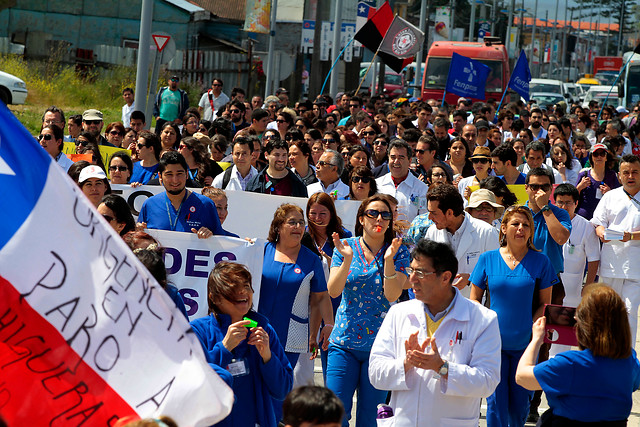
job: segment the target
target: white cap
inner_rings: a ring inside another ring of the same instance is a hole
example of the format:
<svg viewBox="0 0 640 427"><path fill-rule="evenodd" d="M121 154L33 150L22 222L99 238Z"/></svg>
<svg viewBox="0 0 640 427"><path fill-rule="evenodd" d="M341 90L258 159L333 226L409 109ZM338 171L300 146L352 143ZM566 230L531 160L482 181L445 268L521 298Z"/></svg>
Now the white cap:
<svg viewBox="0 0 640 427"><path fill-rule="evenodd" d="M616 109L617 112L620 113L625 113L623 114L629 113L629 110L627 109L623 106L618 106Z"/></svg>
<svg viewBox="0 0 640 427"><path fill-rule="evenodd" d="M93 165L89 165L81 170L78 182L81 183L91 178L106 179L107 177L104 171L99 166Z"/></svg>

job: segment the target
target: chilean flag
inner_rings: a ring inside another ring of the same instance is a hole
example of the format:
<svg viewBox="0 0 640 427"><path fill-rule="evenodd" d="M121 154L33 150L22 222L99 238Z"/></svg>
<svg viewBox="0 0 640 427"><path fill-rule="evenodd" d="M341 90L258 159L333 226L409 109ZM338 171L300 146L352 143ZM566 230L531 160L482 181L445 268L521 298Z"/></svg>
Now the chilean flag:
<svg viewBox="0 0 640 427"><path fill-rule="evenodd" d="M187 322L167 295L130 250L69 178L4 105L0 103L0 276L0 415L10 426L113 426L120 418L170 416L182 426L210 425L226 417L232 408L233 392L214 372L206 362L202 348Z"/></svg>

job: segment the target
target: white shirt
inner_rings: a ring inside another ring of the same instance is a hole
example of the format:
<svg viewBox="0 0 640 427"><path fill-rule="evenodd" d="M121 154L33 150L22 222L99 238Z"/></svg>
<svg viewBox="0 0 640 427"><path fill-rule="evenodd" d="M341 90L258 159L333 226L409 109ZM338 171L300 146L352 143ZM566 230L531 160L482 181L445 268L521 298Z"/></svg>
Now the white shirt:
<svg viewBox="0 0 640 427"><path fill-rule="evenodd" d="M124 104L122 108L122 115L121 119L123 124L125 128L130 127L130 118L131 114L134 109L135 103L133 103L129 106L128 104Z"/></svg>
<svg viewBox="0 0 640 427"><path fill-rule="evenodd" d="M565 169L566 180L562 180L561 175L560 176L561 181L556 181L555 184L566 183L573 184L575 187L579 172L582 170L582 166L580 162L576 159L572 157L571 162L572 169ZM557 170L552 166L552 162L551 158L546 158L545 164L557 172Z"/></svg>
<svg viewBox="0 0 640 427"><path fill-rule="evenodd" d="M552 167L544 163L540 166L552 172L554 176L554 182L555 184L559 184L563 182L562 177L557 170L556 170ZM530 167L527 163L524 163L517 168L521 173L527 175L531 168ZM576 171L578 172L581 170L579 169Z"/></svg>
<svg viewBox="0 0 640 427"><path fill-rule="evenodd" d="M624 191L622 186L605 193L595 209L591 223L597 226L602 226L617 231L640 231L640 193L636 194L632 201ZM626 242L616 241L609 241L602 246L599 274L604 277L640 280L640 240L630 240Z"/></svg>
<svg viewBox="0 0 640 427"><path fill-rule="evenodd" d="M61 152L54 160L58 163L57 164L61 166L65 172L66 173L67 173L70 166L74 164L74 163L66 154Z"/></svg>
<svg viewBox="0 0 640 427"><path fill-rule="evenodd" d="M564 268L564 272L560 273L565 289L580 290L583 281L586 262L600 261L600 242L595 232L594 226L587 220L579 215L575 215L571 221L572 225L571 233L569 239L563 246ZM566 294L564 304L570 306L576 306L580 301L579 294L575 295Z"/></svg>
<svg viewBox="0 0 640 427"><path fill-rule="evenodd" d="M259 173L255 167L251 166L249 171L244 179L237 169L237 167L233 164L231 175L229 181L225 190L231 190L244 191L248 182ZM222 188L225 173L224 172L217 175L212 182L212 186L216 188Z"/></svg>
<svg viewBox="0 0 640 427"><path fill-rule="evenodd" d="M323 192L327 194L331 194L332 192L337 191L337 199L343 199L349 196L350 190L349 188L339 177L336 181L326 187L320 181L307 185L307 192L309 196L319 192Z"/></svg>
<svg viewBox="0 0 640 427"><path fill-rule="evenodd" d="M540 130L536 136L536 131L531 127L529 128L532 132L534 139L534 141L546 138L548 134L547 130L545 130L541 125Z"/></svg>
<svg viewBox="0 0 640 427"><path fill-rule="evenodd" d="M418 119L416 119L412 121L412 123L416 128L420 130L418 122ZM429 129L433 130L433 126L431 122L428 122L426 128Z"/></svg>
<svg viewBox="0 0 640 427"><path fill-rule="evenodd" d="M410 224L417 215L427 212L427 208L426 195L429 187L424 183L416 178L413 174L409 172L407 178L396 187L394 183L390 172L376 180L379 193L388 194L394 196L398 201L398 220L407 220Z"/></svg>
<svg viewBox="0 0 640 427"><path fill-rule="evenodd" d="M405 341L418 330L418 342L422 343L428 337L424 304L417 299L393 305L384 319L371 350L369 361L369 378L373 386L379 389L392 391L390 405L394 411L394 417L379 421L378 426L412 427L419 426L451 426L478 427L480 398L491 396L500 380L501 342L496 313L458 295L454 307L443 319L434 336L441 357L449 362L448 375L444 378L437 378L436 371L414 368L404 371ZM462 341L449 346L450 340L455 340L457 332L462 332Z"/></svg>
<svg viewBox="0 0 640 427"><path fill-rule="evenodd" d="M229 97L225 94L222 91L219 96L216 98L211 89L203 94L198 104L203 110L202 119L205 120L211 121L215 119L215 114L217 111L219 109L230 101ZM214 109L212 109L210 100L209 99L209 94L211 94Z"/></svg>

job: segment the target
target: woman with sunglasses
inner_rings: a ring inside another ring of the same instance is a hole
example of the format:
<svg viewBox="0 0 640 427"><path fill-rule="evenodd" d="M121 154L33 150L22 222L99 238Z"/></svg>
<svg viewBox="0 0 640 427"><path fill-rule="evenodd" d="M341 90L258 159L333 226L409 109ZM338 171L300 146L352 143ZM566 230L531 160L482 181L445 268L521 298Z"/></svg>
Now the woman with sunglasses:
<svg viewBox="0 0 640 427"><path fill-rule="evenodd" d="M349 177L350 189L350 193L347 199L350 200L355 200L362 201L372 196L377 193L377 185L372 172L368 167L360 165L352 169Z"/></svg>
<svg viewBox="0 0 640 427"><path fill-rule="evenodd" d="M372 154L370 159L369 166L372 170L383 165L388 163L388 156L387 149L390 141L388 136L383 133L379 133L375 138L373 142Z"/></svg>
<svg viewBox="0 0 640 427"><path fill-rule="evenodd" d="M131 157L125 152L121 151L113 154L109 162L109 168L110 184L128 184L133 170L133 163Z"/></svg>
<svg viewBox="0 0 640 427"><path fill-rule="evenodd" d="M470 159L469 149L467 143L461 137L452 138L448 154L448 158L445 162L451 167L454 173L453 180L454 185L457 185L462 178L468 177L474 175L474 170L473 165Z"/></svg>
<svg viewBox="0 0 640 427"><path fill-rule="evenodd" d="M318 347L317 338L321 320L330 325L334 324L330 300L327 293L326 282L321 260L313 251L301 244L305 229L304 213L300 207L292 204L283 204L275 211L265 246L258 312L268 318L284 348L286 356L294 369L296 384L308 383L313 377L313 366L302 363L302 368L296 367L300 355L311 352L314 359L317 355ZM320 338L325 348L328 344L328 328L322 331Z"/></svg>
<svg viewBox="0 0 640 427"><path fill-rule="evenodd" d="M589 162L591 167L584 170L579 173L576 181L576 187L579 192L579 199L576 213L589 221L593 216L593 213L603 194L610 190L620 186L616 173L608 165L613 158L606 145L601 143L597 143L592 146L589 156Z"/></svg>
<svg viewBox="0 0 640 427"><path fill-rule="evenodd" d="M286 133L294 124L293 116L285 111L280 111L276 116L276 121L275 119L277 131L279 132L281 140L285 140Z"/></svg>
<svg viewBox="0 0 640 427"><path fill-rule="evenodd" d="M461 179L458 184L458 190L465 200L465 206L469 199L471 192L470 186L480 185L480 181L488 177L491 170L491 150L487 147L481 146L477 146L474 150L473 154L470 158L475 174L471 176Z"/></svg>
<svg viewBox="0 0 640 427"><path fill-rule="evenodd" d="M104 218L121 237L131 231L135 231L136 225L129 206L125 199L118 195L114 194L108 194L103 197L97 208L98 211Z"/></svg>
<svg viewBox="0 0 640 427"><path fill-rule="evenodd" d="M376 406L386 400L387 392L375 389L371 384L368 377L369 356L374 339L384 316L390 307L390 302L397 301L408 282L405 270L409 265L409 252L401 243L401 238L394 238L393 223L393 211L385 198L376 195L364 200L358 210L354 237L341 240L336 232L332 234L334 249L328 285L330 297L343 296L337 311L335 326L330 337L327 371L327 386L342 400L346 415L343 425L347 427L350 417L354 392L358 390L356 426L376 426Z"/></svg>
<svg viewBox="0 0 640 427"><path fill-rule="evenodd" d="M157 135L147 130L142 130L139 135L137 144L138 156L140 161L134 164L133 172L130 180L132 186L144 185L152 179L157 177L157 172L159 165L160 154L162 147L159 139Z"/></svg>
<svg viewBox="0 0 640 427"><path fill-rule="evenodd" d="M515 371L521 356L529 343L530 331L534 321L543 315L544 305L550 303L552 286L559 281L548 257L537 250L533 245L534 223L530 209L524 206L514 206L506 210L500 228L500 248L481 254L470 277L471 287L470 299L481 303L486 289L490 295L490 308L497 313L502 343L501 358L501 378L496 390L487 400L487 427L523 426L529 413L529 401L532 393L515 383Z"/></svg>
<svg viewBox="0 0 640 427"><path fill-rule="evenodd" d="M337 151L341 141L339 132L332 130L330 131L325 131L322 138L322 144L324 150L331 149Z"/></svg>
<svg viewBox="0 0 640 427"><path fill-rule="evenodd" d="M381 131L378 125L374 123L371 123L365 127L360 131L359 138L364 142L364 146L366 146L368 150L372 150L374 141L377 135L381 134Z"/></svg>
<svg viewBox="0 0 640 427"><path fill-rule="evenodd" d="M105 132L105 137L109 143L113 144L115 147L122 148L123 146L123 140L125 133L125 128L121 122L112 122L107 125Z"/></svg>
<svg viewBox="0 0 640 427"><path fill-rule="evenodd" d="M286 132L284 140L289 146L293 143L297 141L303 141L304 139L304 133L300 130L294 127L290 129Z"/></svg>

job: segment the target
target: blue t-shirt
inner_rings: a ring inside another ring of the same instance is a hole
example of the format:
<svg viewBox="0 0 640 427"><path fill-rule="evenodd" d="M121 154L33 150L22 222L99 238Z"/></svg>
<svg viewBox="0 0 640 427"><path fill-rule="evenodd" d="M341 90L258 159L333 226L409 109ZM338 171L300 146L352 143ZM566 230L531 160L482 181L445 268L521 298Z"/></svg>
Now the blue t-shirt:
<svg viewBox="0 0 640 427"><path fill-rule="evenodd" d="M218 216L215 204L208 198L197 193L189 191L187 196L180 206L179 210L176 210L165 193L158 194L147 199L144 203L139 213L138 222L146 222L148 229L156 229L173 231L188 232L190 233L192 228L198 229L202 227L206 227L215 235L220 235L227 236L231 234L222 229Z"/></svg>
<svg viewBox="0 0 640 427"><path fill-rule="evenodd" d="M550 407L556 415L583 422L613 421L627 419L632 409L632 394L640 385L640 364L633 349L630 357L623 359L614 359L593 355L590 349L580 351L571 351L563 352L548 360L534 367L534 375L545 393Z"/></svg>
<svg viewBox="0 0 640 427"><path fill-rule="evenodd" d="M518 177L513 185L516 185L525 184L526 178L526 174L520 173L519 173ZM506 181L503 174L497 177L501 179L506 183Z"/></svg>
<svg viewBox="0 0 640 427"><path fill-rule="evenodd" d="M534 221L535 231L533 239L534 246L547 256L550 260L556 274L558 274L564 271L563 245L557 243L550 234L547 225L543 212L539 211L534 214L532 210ZM552 204L548 204L551 210L563 227L565 227L570 233L572 228L571 220L568 212ZM525 206L529 206L528 200Z"/></svg>
<svg viewBox="0 0 640 427"><path fill-rule="evenodd" d="M130 182L139 182L143 184L147 184L153 178L157 177L157 171L159 166L158 162L156 165L149 167L143 167L140 162L134 163L134 165Z"/></svg>
<svg viewBox="0 0 640 427"><path fill-rule="evenodd" d="M327 288L323 268L320 258L305 246L301 247L295 263L282 263L274 260L276 248L274 243L268 242L265 246L258 312L267 317L275 330L286 352L293 353L303 353L308 351L309 335L309 301L310 293L326 292Z"/></svg>
<svg viewBox="0 0 640 427"><path fill-rule="evenodd" d="M534 250L529 250L520 263L512 271L503 259L498 249L482 253L470 277L470 282L484 290L488 289L490 293L490 308L497 313L503 350L521 350L527 347L530 338L533 321L532 305L535 289L546 289L559 281L547 256Z"/></svg>
<svg viewBox="0 0 640 427"><path fill-rule="evenodd" d="M384 254L388 246L385 244L370 263L366 261L363 249L360 242L360 237L352 237L341 241L350 245L354 253L350 269L342 295L342 300L338 309L333 330L331 334L330 341L335 344L348 349L370 351L375 337L390 306L389 302L384 295L382 278L384 265ZM395 270L404 273L410 262L410 256L407 248L401 245L394 258ZM344 258L338 251L334 251L332 259L332 268L342 265Z"/></svg>

